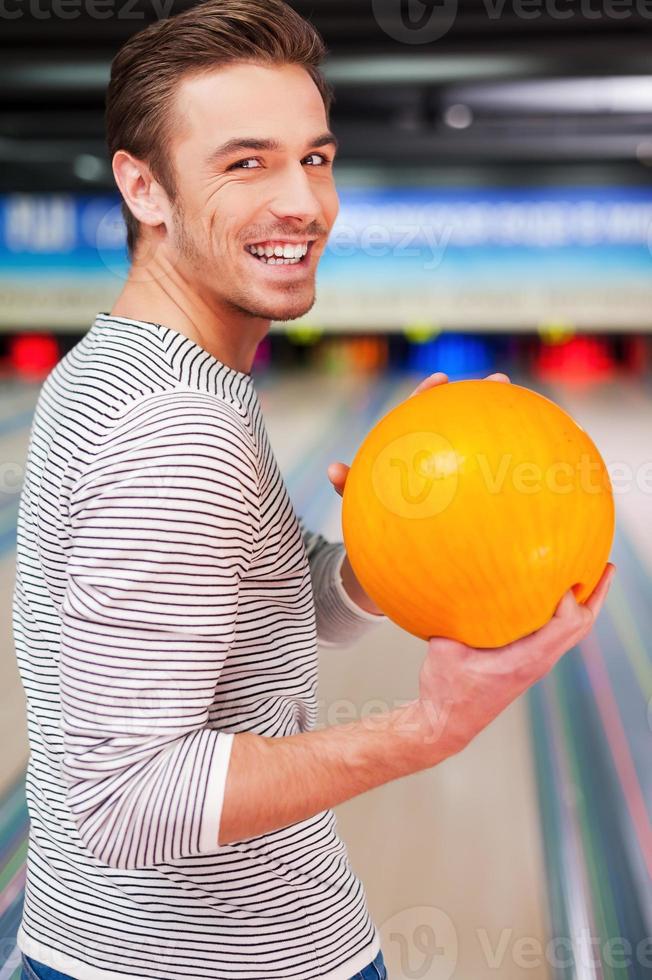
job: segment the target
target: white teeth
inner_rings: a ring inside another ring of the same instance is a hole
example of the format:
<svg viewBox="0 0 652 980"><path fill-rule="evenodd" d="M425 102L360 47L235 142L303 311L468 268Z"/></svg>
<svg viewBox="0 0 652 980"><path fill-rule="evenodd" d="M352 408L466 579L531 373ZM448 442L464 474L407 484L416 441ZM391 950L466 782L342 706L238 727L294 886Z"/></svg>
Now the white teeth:
<svg viewBox="0 0 652 980"><path fill-rule="evenodd" d="M296 257L300 257L307 253L308 249L308 243L302 243L294 245L289 244L272 246L271 244L258 244L248 246L248 249L259 254L265 254L270 253L279 257L285 257L289 258Z"/></svg>
<svg viewBox="0 0 652 980"><path fill-rule="evenodd" d="M271 245L252 245L246 247L254 255L267 260L267 264L295 264L301 260L308 252L308 243L293 245L290 244L273 246Z"/></svg>

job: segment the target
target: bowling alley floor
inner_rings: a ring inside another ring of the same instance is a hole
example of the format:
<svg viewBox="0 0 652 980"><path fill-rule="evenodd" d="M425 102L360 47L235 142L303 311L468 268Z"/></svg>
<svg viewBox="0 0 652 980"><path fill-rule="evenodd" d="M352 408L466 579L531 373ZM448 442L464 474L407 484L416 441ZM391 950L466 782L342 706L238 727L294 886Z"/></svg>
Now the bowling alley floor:
<svg viewBox="0 0 652 980"><path fill-rule="evenodd" d="M547 680L513 705L461 754L434 769L375 789L336 808L340 833L347 842L352 865L364 883L392 980L496 980L641 977L649 974L640 941L651 935L652 901L652 778L649 764L652 716L651 607L652 524L650 520L652 397L642 382L629 379L580 389L558 388L551 392L591 434L609 465L621 464L622 480L616 495L619 528L614 553L619 572L598 627L582 647L570 653ZM327 480L326 466L335 459L349 462L371 424L411 391L417 380L414 376L268 372L258 375L257 385L270 436L297 510L308 527L340 541L340 501ZM28 754L24 699L13 652L10 624L17 500L36 386L3 383L0 400L0 571L4 637L0 662L1 731L0 782L0 980L17 978L19 957L13 943L21 913L28 825L22 780ZM348 649L321 649L320 724L335 724L394 706L415 696L425 644L385 623Z"/></svg>

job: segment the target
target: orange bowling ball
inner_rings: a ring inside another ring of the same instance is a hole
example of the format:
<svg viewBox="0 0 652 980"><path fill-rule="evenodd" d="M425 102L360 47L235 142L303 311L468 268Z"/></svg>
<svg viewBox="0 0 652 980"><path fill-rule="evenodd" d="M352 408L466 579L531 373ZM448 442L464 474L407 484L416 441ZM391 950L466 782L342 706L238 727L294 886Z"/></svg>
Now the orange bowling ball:
<svg viewBox="0 0 652 980"><path fill-rule="evenodd" d="M583 429L553 401L525 387L486 379L440 384L403 401L378 422L359 447L348 474L343 495L342 517L344 541L353 571L367 593L395 624L424 639L434 636L453 638L474 647L497 648L534 631L550 620L561 597L572 587L579 603L587 599L600 579L609 555L614 533L614 503L609 474L595 445Z"/></svg>

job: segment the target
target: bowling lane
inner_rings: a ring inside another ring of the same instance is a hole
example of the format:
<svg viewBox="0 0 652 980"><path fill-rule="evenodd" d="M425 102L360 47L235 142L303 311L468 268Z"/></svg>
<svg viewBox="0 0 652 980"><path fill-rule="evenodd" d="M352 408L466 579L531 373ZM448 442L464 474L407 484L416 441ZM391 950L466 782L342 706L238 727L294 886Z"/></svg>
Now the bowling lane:
<svg viewBox="0 0 652 980"><path fill-rule="evenodd" d="M549 393L575 416L596 442L612 474L616 503L617 524L613 555L618 571L604 610L592 634L532 694L533 724L540 750L538 765L542 815L546 829L546 852L556 930L574 935L575 958L595 975L594 953L580 937L583 927L603 951L607 942L618 939L628 961L618 971L607 963L604 976L633 977L646 976L645 951L652 926L652 779L649 762L652 739L652 604L652 539L650 527L652 397L643 383L629 377L618 382L583 387L557 386Z"/></svg>

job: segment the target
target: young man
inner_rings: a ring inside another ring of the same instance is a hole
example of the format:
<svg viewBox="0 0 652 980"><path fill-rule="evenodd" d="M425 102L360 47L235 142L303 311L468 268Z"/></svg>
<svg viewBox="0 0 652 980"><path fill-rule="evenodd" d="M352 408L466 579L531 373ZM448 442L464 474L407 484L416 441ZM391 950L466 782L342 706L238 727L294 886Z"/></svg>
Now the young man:
<svg viewBox="0 0 652 980"><path fill-rule="evenodd" d="M587 632L605 597L609 572L584 608L568 593L547 627L490 657L442 638L430 641L415 701L382 717L316 731L317 642L345 643L384 618L356 581L341 545L305 530L295 514L270 447L250 371L256 348L273 321L298 318L314 304L316 268L339 208L332 167L336 144L329 127L330 92L319 71L324 49L313 28L280 0L211 0L133 36L114 59L107 103L107 133L115 177L123 198L133 268L110 314L100 313L89 332L48 377L38 403L21 503L15 606L15 640L28 703L31 752L27 783L31 825L25 909L18 937L26 976L108 980L318 980L385 976L377 932L337 831L332 806L390 780L428 768L457 752ZM347 468L335 463L329 475L341 493Z"/></svg>

